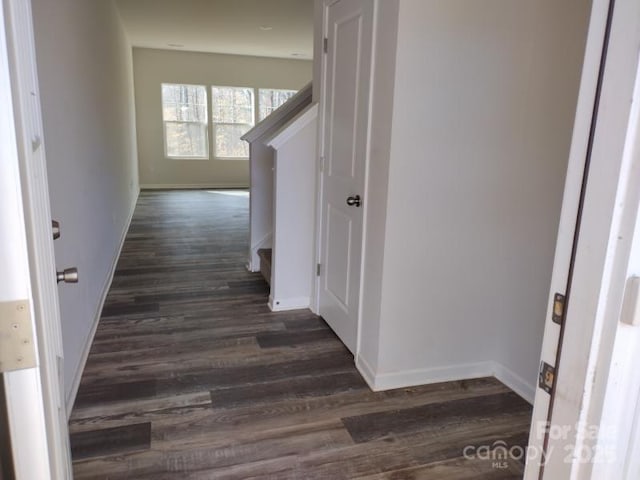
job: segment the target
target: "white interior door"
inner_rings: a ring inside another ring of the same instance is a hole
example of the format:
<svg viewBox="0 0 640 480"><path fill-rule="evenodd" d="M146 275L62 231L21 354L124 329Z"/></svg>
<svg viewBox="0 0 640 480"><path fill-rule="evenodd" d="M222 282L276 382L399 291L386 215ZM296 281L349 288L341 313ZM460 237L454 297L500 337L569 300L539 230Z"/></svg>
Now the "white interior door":
<svg viewBox="0 0 640 480"><path fill-rule="evenodd" d="M595 0L593 3L558 237L541 360L555 370L546 378L553 384L550 394L539 388L536 393L529 444L529 455L524 478L530 480L541 478L623 478L618 476L592 476L588 471L597 460L590 436L598 423L589 419L590 409L598 409L594 386L607 380L607 365L599 355L606 339L606 325L617 325L605 317L622 289L614 295L613 271L617 260L615 251L625 249L632 236L623 231L622 213L630 207L626 192L634 190L627 185L630 171L624 154L626 133L629 127L635 77L638 65L637 46L640 40L640 5L636 2L616 2L608 0ZM554 308L555 294L566 295L565 308ZM627 412L627 421L631 423L633 415ZM551 431L545 428L550 423Z"/></svg>
<svg viewBox="0 0 640 480"><path fill-rule="evenodd" d="M61 372L62 358L62 340L53 248L53 238L36 66L31 5L29 0L3 0L0 10L0 144L2 148L0 167L0 222L3 226L0 238L0 268L8 282L0 282L0 302L20 302L28 313L31 328L34 361L22 368L4 373L7 413L16 480L72 478L63 380Z"/></svg>
<svg viewBox="0 0 640 480"><path fill-rule="evenodd" d="M374 2L369 0L340 0L327 6L325 14L326 56L323 76L325 97L323 103L324 108L323 169L321 249L321 267L319 297L319 313L352 352L356 350L362 245L365 174L368 139L368 127Z"/></svg>

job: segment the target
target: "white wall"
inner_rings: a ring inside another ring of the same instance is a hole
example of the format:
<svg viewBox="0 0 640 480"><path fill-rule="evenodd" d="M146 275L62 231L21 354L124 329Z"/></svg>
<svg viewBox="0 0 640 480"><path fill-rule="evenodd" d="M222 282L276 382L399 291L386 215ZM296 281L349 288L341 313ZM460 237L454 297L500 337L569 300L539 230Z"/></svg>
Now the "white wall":
<svg viewBox="0 0 640 480"><path fill-rule="evenodd" d="M583 0L533 2L505 0L400 0L385 233L382 247L379 234L366 238L365 273L369 262L383 258L379 326L374 306L363 306L361 357L389 386L485 373L495 362L509 370L505 374L520 393L532 399L536 378L561 200L571 136L590 3ZM385 155L373 134L370 181L379 155ZM370 187L367 202L377 201L379 195ZM375 80L388 86L389 78ZM367 230L375 219L367 217ZM377 356L374 341L379 339Z"/></svg>
<svg viewBox="0 0 640 480"><path fill-rule="evenodd" d="M309 308L311 301L312 286L314 279L314 259L315 195L317 118L317 104L312 104L284 127L267 143L275 149L274 169L273 252L271 273L269 306L275 311Z"/></svg>
<svg viewBox="0 0 640 480"><path fill-rule="evenodd" d="M385 27L375 29L376 45L374 52L374 67L372 89L373 102L371 108L371 143L365 195L364 194L366 215L364 227L363 273L361 277L361 291L360 312L362 323L359 333L360 344L357 362L366 361L365 370L376 371L378 366L380 335L381 303L385 237L391 136L394 120L394 92L398 27L398 1L385 0L380 2L377 14L378 24Z"/></svg>
<svg viewBox="0 0 640 480"><path fill-rule="evenodd" d="M140 181L143 186L156 187L189 186L247 187L249 183L249 160L178 160L165 158L161 104L161 83L177 83L265 88L300 89L312 79L312 62L308 61L162 50L133 48L139 160L140 166Z"/></svg>
<svg viewBox="0 0 640 480"><path fill-rule="evenodd" d="M65 358L64 371L67 400L74 396L94 327L99 317L103 297L109 287L110 275L138 193L131 51L115 7L109 0L87 2L82 0L33 0L35 32L52 212L53 217L61 222L62 236L55 244L58 269L74 266L79 268L80 282L76 285L59 285Z"/></svg>

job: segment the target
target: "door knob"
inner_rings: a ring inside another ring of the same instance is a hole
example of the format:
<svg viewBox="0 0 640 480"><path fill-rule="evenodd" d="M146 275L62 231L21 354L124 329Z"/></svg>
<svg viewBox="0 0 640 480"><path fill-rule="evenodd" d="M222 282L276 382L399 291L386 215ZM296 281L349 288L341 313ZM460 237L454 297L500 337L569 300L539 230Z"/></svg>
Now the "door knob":
<svg viewBox="0 0 640 480"><path fill-rule="evenodd" d="M54 240L60 238L61 231L60 230L60 224L58 221L54 220L52 220L52 228L53 238Z"/></svg>
<svg viewBox="0 0 640 480"><path fill-rule="evenodd" d="M56 272L56 278L58 283L62 282L69 283L78 283L78 272L77 268L73 267L72 268L68 268L61 272Z"/></svg>
<svg viewBox="0 0 640 480"><path fill-rule="evenodd" d="M360 207L361 205L361 199L359 195L354 195L356 196L349 196L346 201L347 205L350 206Z"/></svg>

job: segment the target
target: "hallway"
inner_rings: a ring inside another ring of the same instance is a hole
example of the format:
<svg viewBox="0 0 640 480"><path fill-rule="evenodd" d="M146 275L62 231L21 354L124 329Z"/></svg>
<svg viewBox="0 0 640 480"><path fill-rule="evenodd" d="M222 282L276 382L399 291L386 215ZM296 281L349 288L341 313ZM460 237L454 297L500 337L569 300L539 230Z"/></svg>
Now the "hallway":
<svg viewBox="0 0 640 480"><path fill-rule="evenodd" d="M490 460L464 460L463 447L489 445L501 439L509 446L526 444L532 407L493 377L374 393L370 391L354 367L353 358L322 320L307 311L273 313L267 308L268 287L259 273L248 273L245 267L247 247L248 197L243 191L143 191L140 196L83 375L70 423L75 479L351 479L501 479L522 477L522 464L510 461L498 466Z"/></svg>

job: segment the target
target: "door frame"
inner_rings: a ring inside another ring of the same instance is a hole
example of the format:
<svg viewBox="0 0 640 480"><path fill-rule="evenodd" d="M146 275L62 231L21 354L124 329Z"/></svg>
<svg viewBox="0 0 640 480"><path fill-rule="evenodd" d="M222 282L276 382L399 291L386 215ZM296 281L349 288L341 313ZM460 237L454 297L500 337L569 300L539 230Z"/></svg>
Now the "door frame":
<svg viewBox="0 0 640 480"><path fill-rule="evenodd" d="M601 416L603 404L598 398L604 395L606 379L613 352L607 344L618 324L625 279L616 267L628 260L635 218L630 209L637 209L637 193L640 188L640 175L631 175L632 168L637 170L639 161L625 150L637 127L630 115L636 81L640 38L640 9L634 2L593 0L581 83L552 277L541 360L556 367L553 396L537 388L529 442L529 456L524 479L529 480L540 478L590 478L592 463L579 461L579 452L590 451L593 438L589 438L588 430L601 427L597 420ZM555 292L567 294L562 335L560 326L551 322ZM548 435L548 418L555 434Z"/></svg>
<svg viewBox="0 0 640 480"><path fill-rule="evenodd" d="M322 206L324 181L323 168L326 107L326 87L324 79L326 71L327 57L324 51L324 39L327 35L328 23L328 7L339 0L314 0L314 67L312 85L312 102L318 104L318 124L316 148L316 197L314 258L316 265L320 264L322 248L322 218L323 210ZM317 274L313 276L312 295L310 308L313 313L319 314L319 304L321 283L320 278Z"/></svg>
<svg viewBox="0 0 640 480"><path fill-rule="evenodd" d="M4 275L21 279L24 283L24 290L14 299L28 299L30 307L37 357L36 367L5 374L5 390L16 479L55 479L72 478L71 462L62 370L62 333L56 281L50 207L37 72L31 0L2 0L0 11L0 76L3 114L13 114L6 117L0 133L4 140L0 143L11 145L10 155L3 156L3 164L16 190L1 192L15 209L9 226L2 227L13 232L13 238L1 239L12 243L2 246L13 255L22 256L23 260L13 265L15 271Z"/></svg>

